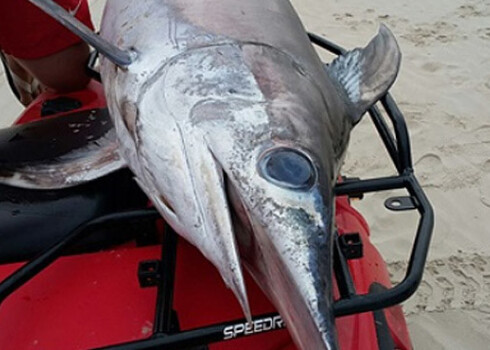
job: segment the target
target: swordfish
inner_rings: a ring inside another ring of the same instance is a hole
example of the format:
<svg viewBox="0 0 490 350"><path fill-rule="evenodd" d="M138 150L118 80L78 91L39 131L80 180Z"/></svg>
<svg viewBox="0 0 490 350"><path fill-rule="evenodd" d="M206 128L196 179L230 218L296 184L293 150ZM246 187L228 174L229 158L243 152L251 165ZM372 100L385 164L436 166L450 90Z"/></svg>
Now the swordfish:
<svg viewBox="0 0 490 350"><path fill-rule="evenodd" d="M355 49L338 58L325 67L315 52L292 5L287 0L107 0L99 37L90 33L65 12L52 6L51 1L31 0L97 48L102 53L101 74L121 156L133 172L139 184L163 216L179 234L196 246L218 269L224 281L235 294L247 318L251 317L242 268L246 268L277 308L298 347L302 349L338 349L332 306L332 241L335 228L333 190L353 127L363 115L393 84L399 69L401 54L392 33L382 24L379 32L365 48Z"/></svg>

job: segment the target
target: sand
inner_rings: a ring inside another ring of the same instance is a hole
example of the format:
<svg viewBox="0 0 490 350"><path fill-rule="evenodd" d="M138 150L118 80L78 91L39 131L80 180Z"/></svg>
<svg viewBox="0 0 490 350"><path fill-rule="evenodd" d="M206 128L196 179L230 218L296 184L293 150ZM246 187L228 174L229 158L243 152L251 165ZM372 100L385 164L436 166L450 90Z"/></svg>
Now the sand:
<svg viewBox="0 0 490 350"><path fill-rule="evenodd" d="M368 3L358 0L329 1L313 0L294 0L293 3L309 31L323 35L347 48L362 46L375 34L380 23L387 24L398 39L403 55L401 70L392 92L406 117L412 139L413 157L416 173L436 211L436 228L424 281L414 297L407 302L404 307L415 349L489 349L490 339L490 198L490 0L469 0L399 1L379 0ZM414 214L395 214L384 209L383 202L391 193L371 194L355 204L370 224L373 239L388 262L394 282L399 281L403 273L415 230L418 216ZM368 117L355 128L343 171L345 175L367 178L395 173ZM0 107L2 111L2 124L9 124L21 110L5 83L5 78L0 78ZM98 24L104 0L93 0L94 20ZM330 60L332 56L324 55L325 60Z"/></svg>
<svg viewBox="0 0 490 350"><path fill-rule="evenodd" d="M406 117L412 139L413 157L416 173L436 211L436 225L432 247L423 283L415 296L406 303L404 307L415 349L490 349L490 179L490 54L490 1L455 0L419 1L396 1L380 0L368 3L357 0L332 1L296 0L295 4L309 30L324 35L348 48L362 46L377 30L379 23L387 24L398 39L403 55L401 70L392 92ZM395 282L401 280L418 216L410 214L394 214L384 209L383 202L391 193L381 193L368 196L356 205L370 223L373 239L388 262ZM393 174L393 169L367 117L352 133L352 139L343 173L364 178Z"/></svg>

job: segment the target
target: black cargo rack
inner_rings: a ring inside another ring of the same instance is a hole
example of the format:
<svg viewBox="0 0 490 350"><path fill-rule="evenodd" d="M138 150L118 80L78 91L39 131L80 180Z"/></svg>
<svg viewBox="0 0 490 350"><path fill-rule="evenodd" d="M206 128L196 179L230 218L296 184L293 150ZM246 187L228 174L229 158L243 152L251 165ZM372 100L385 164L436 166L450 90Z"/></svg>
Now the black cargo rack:
<svg viewBox="0 0 490 350"><path fill-rule="evenodd" d="M342 253L336 255L334 267L341 298L334 303L334 315L338 317L387 308L398 304L409 298L417 289L422 279L434 225L434 212L413 171L409 136L406 124L402 114L391 95L387 94L380 101L381 105L393 126L394 136L388 125L385 118L378 107L374 106L368 112L399 174L395 176L364 180L348 180L338 184L335 189L335 195L340 196L350 195L355 196L370 192L400 189L406 189L411 196L397 198L398 204L405 205L404 209L415 209L420 213L420 217L414 242L405 277L402 282L389 289L362 295L356 294L346 261ZM162 247L162 277L158 282L158 294L156 306L153 335L147 339L104 347L103 349L176 349L188 348L204 349L207 344L224 340L224 330L228 327L245 323L244 319L236 320L175 333L172 328L173 318L172 306L177 240L177 234L167 226ZM14 292L57 259L80 238L89 234L95 228L116 223L154 220L160 217L153 208L107 215L86 223L82 225L34 259L24 265L0 283L0 304ZM309 34L311 42L336 55L344 54L345 50L333 43L314 34ZM253 317L255 322L280 316L275 313Z"/></svg>

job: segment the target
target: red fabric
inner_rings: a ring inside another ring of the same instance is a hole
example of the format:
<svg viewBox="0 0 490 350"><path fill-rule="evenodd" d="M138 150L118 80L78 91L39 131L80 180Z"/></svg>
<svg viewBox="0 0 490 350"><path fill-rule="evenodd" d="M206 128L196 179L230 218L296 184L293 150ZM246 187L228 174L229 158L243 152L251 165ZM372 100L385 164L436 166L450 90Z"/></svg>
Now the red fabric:
<svg viewBox="0 0 490 350"><path fill-rule="evenodd" d="M21 59L35 59L51 55L61 51L75 44L79 43L82 40L66 29L60 24L33 5L27 0L0 0L0 48L6 53ZM93 25L91 21L87 0L56 0L60 5L69 10L75 10L80 3L76 16L79 20L92 29Z"/></svg>

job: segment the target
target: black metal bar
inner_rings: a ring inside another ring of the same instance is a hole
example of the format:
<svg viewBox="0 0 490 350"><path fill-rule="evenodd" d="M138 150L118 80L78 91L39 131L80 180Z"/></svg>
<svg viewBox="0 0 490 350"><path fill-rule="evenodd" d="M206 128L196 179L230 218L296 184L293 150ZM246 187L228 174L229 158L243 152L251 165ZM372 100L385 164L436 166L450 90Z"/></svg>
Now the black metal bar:
<svg viewBox="0 0 490 350"><path fill-rule="evenodd" d="M316 34L312 33L307 33L308 36L311 42L316 45L322 48L327 50L336 55L341 55L347 52L347 50L336 44Z"/></svg>
<svg viewBox="0 0 490 350"><path fill-rule="evenodd" d="M417 208L421 216L421 220L418 228L416 236L410 258L405 279L409 279L411 275L416 275L417 279L417 284L416 289L420 283L427 258L434 225L435 217L434 211L427 197L415 176L410 176L408 179L408 184L407 189L412 196L416 198L417 204Z"/></svg>
<svg viewBox="0 0 490 350"><path fill-rule="evenodd" d="M383 293L374 295L358 295L338 301L334 306L335 316L342 316L392 306L405 300L415 292L421 280L429 248L434 222L433 209L413 174L410 140L405 120L402 114L391 95L387 94L380 100L394 126L395 134L395 139L379 111L374 107L369 111L374 124L384 143L394 164L400 175L398 177L375 179L356 182L338 184L335 189L336 195L354 194L399 188L406 188L415 197L419 204L418 208L421 216L405 279L396 286ZM344 54L346 50L317 35L309 34L310 40L315 44L337 55Z"/></svg>
<svg viewBox="0 0 490 350"><path fill-rule="evenodd" d="M334 191L335 195L338 196L371 192L398 189L404 188L408 180L406 176L396 176L392 177L387 177L356 181L352 181L340 183L335 186Z"/></svg>
<svg viewBox="0 0 490 350"><path fill-rule="evenodd" d="M400 173L406 170L413 168L412 162L410 141L409 134L405 120L402 113L397 106L393 98L389 93L380 100L388 114L393 123L397 142L397 146L399 157L400 167L399 171Z"/></svg>
<svg viewBox="0 0 490 350"><path fill-rule="evenodd" d="M354 283L346 260L341 250L338 239L338 234L336 234L334 245L334 270L338 288L341 299L349 298L356 295L356 291Z"/></svg>
<svg viewBox="0 0 490 350"><path fill-rule="evenodd" d="M374 106L369 109L369 113L371 117L371 119L387 150L389 155L397 170L400 173L402 169L400 163L398 152L397 144L380 111L378 107Z"/></svg>
<svg viewBox="0 0 490 350"><path fill-rule="evenodd" d="M172 325L172 312L174 287L178 237L174 230L169 225L165 225L165 229L162 247L162 268L161 279L158 288L158 293L155 315L155 320L153 330L154 336L159 336L163 334L170 334Z"/></svg>
<svg viewBox="0 0 490 350"><path fill-rule="evenodd" d="M374 124L384 143L393 162L399 173L401 173L408 168L412 168L410 145L406 124L402 114L398 108L392 96L389 93L380 100L387 112L394 125L396 137L397 145L395 145L395 141L381 114L376 106L370 108L369 113ZM308 33L308 37L312 43L334 54L339 55L345 54L347 50L340 46L318 35L312 33Z"/></svg>
<svg viewBox="0 0 490 350"><path fill-rule="evenodd" d="M24 265L9 276L0 283L0 304L10 295L16 290L48 266L54 261L68 248L77 242L81 237L85 237L90 231L97 227L104 225L118 223L122 221L135 220L144 220L155 219L160 216L155 210L147 209L120 213L110 214L96 219L81 225L71 233L46 250L37 257Z"/></svg>
<svg viewBox="0 0 490 350"><path fill-rule="evenodd" d="M280 316L276 313L269 313L252 318L252 324L247 327L247 319L241 319L200 328L184 331L177 334L163 337L153 338L99 348L96 350L148 350L152 349L159 350L163 349L167 350L172 349L184 349L190 347L222 341L228 339L236 339L264 332L268 332L286 327Z"/></svg>
<svg viewBox="0 0 490 350"><path fill-rule="evenodd" d="M404 280L391 289L379 293L353 296L349 299L340 300L334 303L334 313L336 317L344 316L356 313L360 313L389 307L400 303L408 299L417 289L422 279L424 267L426 261L434 224L434 215L433 210L428 200L413 174L405 177L406 188L417 200L419 204L417 208L421 216L417 232L406 275Z"/></svg>

